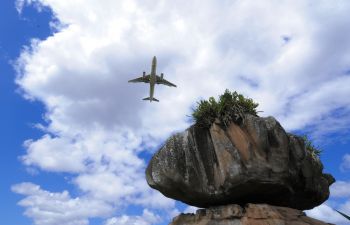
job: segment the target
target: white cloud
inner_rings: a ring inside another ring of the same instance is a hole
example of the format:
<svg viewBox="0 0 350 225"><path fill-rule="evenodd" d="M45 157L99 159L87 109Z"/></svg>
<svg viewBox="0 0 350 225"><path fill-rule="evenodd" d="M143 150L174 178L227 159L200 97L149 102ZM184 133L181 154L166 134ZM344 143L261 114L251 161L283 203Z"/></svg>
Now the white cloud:
<svg viewBox="0 0 350 225"><path fill-rule="evenodd" d="M348 202L347 200L344 204L341 205L339 209L340 211L341 212L347 214L345 215L350 215L350 201L348 198ZM349 223L348 219L347 222Z"/></svg>
<svg viewBox="0 0 350 225"><path fill-rule="evenodd" d="M108 1L103 4L86 3L79 7L74 7L79 1L67 5L54 1L45 1L54 11L61 22L71 25L44 42L33 44L34 52L41 53L27 56L23 55L21 60L25 65L25 76L18 80L23 89L30 88L26 93L42 100L51 108L49 117L52 121L51 129L63 130L62 124L69 124L74 117L74 124L85 125L88 120L107 126L113 124L134 126L141 123L142 127L150 129L157 126L153 132L156 137L185 126L183 117L184 113L190 113L189 106L200 96L218 95L226 87L239 90L256 98L261 104L261 108L265 113L279 117L287 128L296 129L325 122L323 117L337 109L348 105L348 90L349 78L343 74L349 64L348 43L345 39L341 48L334 46L333 42L338 36L329 35L330 29L338 28L345 32L347 24L342 20L346 12L336 7L331 6L339 19L328 20L333 14L321 10L323 5L310 7L300 2L286 6L275 4L271 2L253 5L249 3L215 4L212 0L200 5L200 13L196 16L188 17L187 10L197 7L197 2L184 7L171 3L154 4L151 16L147 9L148 3L140 4L137 0L130 3L115 3ZM167 78L179 84L177 89L159 88L155 92L162 99L160 104L151 107L138 100L148 93L146 85L127 85L125 81L149 67L150 57L158 54L160 69L166 73ZM249 22L256 17L263 18L257 23ZM291 37L288 43L283 42L282 36ZM119 13L112 13L109 8L119 8ZM249 80L254 81L258 87L251 87ZM170 112L163 109L175 106L177 107ZM274 9L277 15L271 15L268 9ZM165 18L164 12L165 8L172 8L167 13ZM217 18L209 23L206 18ZM327 22L325 26L319 25L323 20ZM142 118L139 112L150 116ZM276 17L283 18L276 24ZM159 120L149 119L152 115ZM336 128L346 130L345 126ZM98 21L99 29L94 26ZM55 48L66 49L59 51Z"/></svg>
<svg viewBox="0 0 350 225"><path fill-rule="evenodd" d="M42 11L44 7L48 7L48 5L46 5L44 1L36 0L16 0L15 3L15 7L18 13L21 14L25 6L29 6L31 5L35 7L37 11L41 12Z"/></svg>
<svg viewBox="0 0 350 225"><path fill-rule="evenodd" d="M167 212L172 210L175 209L175 201L172 199L164 197L161 193L155 190L147 188L146 183L141 187L145 190L140 196L135 196L129 200L130 202L147 207L156 209L167 210Z"/></svg>
<svg viewBox="0 0 350 225"><path fill-rule="evenodd" d="M16 0L15 5L15 7L18 13L21 14L24 6L25 4L25 0Z"/></svg>
<svg viewBox="0 0 350 225"><path fill-rule="evenodd" d="M149 225L157 223L161 221L161 218L153 213L146 209L144 209L142 216L130 216L124 215L120 217L115 217L111 218L106 221L105 225Z"/></svg>
<svg viewBox="0 0 350 225"><path fill-rule="evenodd" d="M84 166L83 162L85 157L84 158L84 153L78 145L80 143L72 143L72 140L68 139L53 137L47 134L40 139L36 141L30 140L26 141L25 146L27 149L28 154L22 157L24 164L30 166L39 166L41 169L49 171L70 172L78 172L84 170Z"/></svg>
<svg viewBox="0 0 350 225"><path fill-rule="evenodd" d="M326 204L325 203L315 208L314 209L305 211L307 215L308 216L322 221L339 225L344 225L348 224L348 220L346 219L337 212L330 207Z"/></svg>
<svg viewBox="0 0 350 225"><path fill-rule="evenodd" d="M184 213L195 213L199 208L193 206L189 206L185 208Z"/></svg>
<svg viewBox="0 0 350 225"><path fill-rule="evenodd" d="M349 223L347 219L346 219L337 212L335 210L342 212L348 215L350 214L350 198L349 200L350 194L350 182L342 181L338 181L331 185L330 190L330 200L315 208L311 210L306 210L307 215L314 218L330 223L340 225L344 225ZM340 199L342 201L335 201Z"/></svg>
<svg viewBox="0 0 350 225"><path fill-rule="evenodd" d="M340 197L344 198L346 197L350 197L350 182L340 181L336 181L330 188L331 196L334 197Z"/></svg>
<svg viewBox="0 0 350 225"><path fill-rule="evenodd" d="M51 193L40 188L40 186L29 183L22 183L13 186L12 191L27 196L19 202L19 205L26 207L25 214L29 217L34 219L35 224L40 225L55 225L59 224L72 225L84 225L88 224L88 218L95 217L103 217L113 213L113 208L105 202L89 198L71 198L68 192L64 191L60 193Z"/></svg>
<svg viewBox="0 0 350 225"><path fill-rule="evenodd" d="M90 174L82 174L76 178L75 183L84 191L90 193L93 197L98 199L102 199L107 202L118 202L125 201L125 198L133 195L138 194L142 191L141 187L147 188L145 184L140 187L140 182L143 180L143 177L136 177L140 174L136 171L132 171L133 173L127 171L124 173L120 173L116 174L109 172L102 172Z"/></svg>
<svg viewBox="0 0 350 225"><path fill-rule="evenodd" d="M343 158L342 162L340 166L340 170L344 172L349 170L350 168L350 154L345 154L343 157Z"/></svg>
<svg viewBox="0 0 350 225"><path fill-rule="evenodd" d="M19 13L27 3L50 7L54 14L57 31L45 40L33 40L30 47L24 48L17 64L18 76L16 81L26 98L43 102L46 109L45 119L48 125L44 127L45 135L39 139L26 141L27 152L22 158L25 165L53 172L67 172L75 174L73 182L82 193L81 198L90 198L105 204L150 206L156 208L165 207L167 211L175 210L174 202L151 190L145 183L144 175L145 161L139 154L143 151L152 152L154 147L175 131L183 129L188 126L187 116L198 99L219 95L227 88L241 92L259 102L262 115L274 115L289 130L310 127L318 131L326 124L327 130L323 129L321 133L347 130L350 124L348 117L349 109L350 82L349 75L350 63L349 16L350 2L344 1L331 5L324 1L315 4L311 1L287 1L283 3L247 1L164 1L138 0L118 1L110 0L102 1L18 0L16 4ZM128 84L127 80L141 75L144 70L148 72L152 55L158 56L158 72L164 72L166 78L179 86L175 88L156 86L155 95L161 102L152 104L140 100L148 95L148 86L144 84ZM140 217L124 215L116 218L135 221ZM34 221L41 221L41 217L36 214L30 214ZM78 217L85 223L92 216ZM335 119L331 114L339 111L343 112ZM31 205L24 204L28 211Z"/></svg>

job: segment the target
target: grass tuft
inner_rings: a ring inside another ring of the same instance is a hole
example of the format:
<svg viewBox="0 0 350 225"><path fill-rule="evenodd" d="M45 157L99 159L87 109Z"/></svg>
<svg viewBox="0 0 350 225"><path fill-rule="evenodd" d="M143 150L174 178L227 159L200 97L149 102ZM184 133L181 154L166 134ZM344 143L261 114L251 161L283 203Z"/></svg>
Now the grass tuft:
<svg viewBox="0 0 350 225"><path fill-rule="evenodd" d="M303 135L301 136L303 139L305 144L306 150L310 152L313 157L320 157L320 155L322 152L323 151L319 148L313 145L312 141L310 139L307 135Z"/></svg>
<svg viewBox="0 0 350 225"><path fill-rule="evenodd" d="M240 123L244 118L244 114L251 114L257 116L257 111L258 103L254 102L251 98L247 98L240 94L235 91L231 93L227 88L224 93L225 94L220 95L217 102L214 97L210 97L209 100L202 100L197 103L197 107L193 111L192 116L194 119L196 124L204 128L209 128L217 117L224 125L226 128L230 122Z"/></svg>

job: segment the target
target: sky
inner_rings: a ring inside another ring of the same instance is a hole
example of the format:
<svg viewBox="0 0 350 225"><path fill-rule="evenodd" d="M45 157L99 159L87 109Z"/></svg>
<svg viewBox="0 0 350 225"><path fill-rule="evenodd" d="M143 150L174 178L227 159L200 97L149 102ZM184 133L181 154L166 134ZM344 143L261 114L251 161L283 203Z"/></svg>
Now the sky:
<svg viewBox="0 0 350 225"><path fill-rule="evenodd" d="M1 224L10 225L81 225L168 224L172 218L182 212L192 212L195 208L167 198L147 185L144 172L151 157L171 134L182 131L193 123L189 117L198 100L222 94L227 89L237 91L259 103L259 116L274 116L289 133L308 134L323 151L321 157L325 172L332 174L337 181L332 185L330 198L320 206L306 212L308 216L339 225L348 223L334 209L350 214L350 33L350 2L345 0L330 1L294 0L273 1L231 0L156 1L150 0L70 0L5 0L0 2L0 95L1 111L0 168ZM154 91L159 103L142 101L149 93L147 84L128 84L127 80L141 76L143 71L149 72L153 55L158 57L158 72L163 72L167 80L177 84L177 89L158 85Z"/></svg>

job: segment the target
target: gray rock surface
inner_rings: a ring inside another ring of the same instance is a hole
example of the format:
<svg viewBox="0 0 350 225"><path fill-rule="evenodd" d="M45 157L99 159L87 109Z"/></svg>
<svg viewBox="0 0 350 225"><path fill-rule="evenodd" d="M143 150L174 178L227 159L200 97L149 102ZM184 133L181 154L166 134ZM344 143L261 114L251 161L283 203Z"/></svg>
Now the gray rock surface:
<svg viewBox="0 0 350 225"><path fill-rule="evenodd" d="M146 178L149 185L158 190L166 196L199 207L206 207L218 205L232 204L263 203L300 209L310 209L326 201L329 195L329 186L335 181L331 175L322 173L323 167L319 159L306 150L303 139L299 137L286 133L279 123L272 117L265 118L247 115L244 121L239 125L232 123L225 129L216 121L209 129L203 129L194 125L183 132L171 136L160 150L154 154L146 170Z"/></svg>
<svg viewBox="0 0 350 225"><path fill-rule="evenodd" d="M208 209L201 209L197 210L196 214L181 214L173 219L173 221L168 225L328 225L326 223L306 216L302 211L285 207L278 207L265 204L248 204L243 208L238 205L229 205L217 207L213 207Z"/></svg>

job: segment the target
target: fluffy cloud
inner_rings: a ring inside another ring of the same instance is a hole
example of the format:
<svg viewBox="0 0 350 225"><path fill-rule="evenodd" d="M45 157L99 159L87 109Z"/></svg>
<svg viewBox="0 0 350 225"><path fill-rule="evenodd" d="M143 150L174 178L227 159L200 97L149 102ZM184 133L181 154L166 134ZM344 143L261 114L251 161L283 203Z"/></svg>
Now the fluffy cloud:
<svg viewBox="0 0 350 225"><path fill-rule="evenodd" d="M43 42L33 42L31 50L23 53L19 61L21 72L17 82L28 96L43 101L48 107L47 119L51 121L50 130L67 132L71 127L90 129L94 123L107 127L116 126L126 126L145 130L157 137L163 137L171 131L185 127L185 114L190 114L190 107L198 98L221 94L224 88L236 89L254 98L260 103L265 115L270 114L277 116L288 129L299 129L324 123L331 113L340 109L349 111L348 87L350 80L347 74L349 63L349 41L341 39L349 29L349 25L345 22L347 3L337 6L332 6L325 4L309 5L301 1L285 4L241 2L225 3L218 4L213 1L195 2L190 4L129 1L107 1L103 3L74 1L68 4L53 0L44 0L43 4L51 6L58 20L67 26ZM152 55L157 55L159 60L159 70L165 72L166 78L178 84L178 88L157 87L155 96L162 100L158 105L148 104L139 100L147 95L147 85L128 85L126 81L148 69ZM346 129L333 121L327 128ZM199 9L196 14L188 13L193 9ZM341 31L343 35L329 35ZM259 23L255 23L255 18L259 18ZM333 44L342 42L341 46Z"/></svg>
<svg viewBox="0 0 350 225"><path fill-rule="evenodd" d="M185 208L184 213L194 213L199 209L197 207L193 206L187 206L189 207Z"/></svg>
<svg viewBox="0 0 350 225"><path fill-rule="evenodd" d="M340 166L340 170L344 172L349 170L350 168L350 154L345 154L343 157L343 158L342 162Z"/></svg>
<svg viewBox="0 0 350 225"><path fill-rule="evenodd" d="M95 217L103 217L112 213L113 209L111 206L102 201L89 198L72 198L66 190L60 193L51 193L40 188L40 186L29 183L22 183L13 186L11 191L28 196L19 202L20 206L26 207L25 215L35 220L35 224L40 225L52 225L56 224L75 225L84 225L88 224L88 218Z"/></svg>
<svg viewBox="0 0 350 225"><path fill-rule="evenodd" d="M18 75L16 81L26 98L43 102L46 108L45 119L47 125L39 125L47 134L36 140L28 140L25 144L27 151L22 160L25 165L53 172L68 172L74 174L73 182L82 193L81 199L88 198L116 208L131 204L156 208L163 208L168 212L174 211L174 202L150 190L145 182L144 171L146 163L141 154L152 152L170 133L183 129L189 124L187 116L198 99L220 94L227 88L241 92L259 102L262 115L275 115L288 130L307 128L318 131L320 135L331 132L347 131L350 122L347 116L349 112L350 79L349 75L350 61L350 48L348 14L350 3L345 1L329 4L325 0L316 4L311 1L287 1L283 3L247 1L151 1L132 0L122 1L107 0L103 1L17 0L17 8L19 12L27 5L34 4L38 7L49 7L53 10L56 31L45 40L33 40L31 45L23 50L17 62ZM175 88L156 86L155 95L161 102L152 104L140 100L148 95L148 86L144 84L128 84L127 80L140 76L144 70L148 72L153 54L158 57L158 72L164 72L166 78L179 86ZM106 223L113 224L117 221L139 221L154 212L145 210L143 215L137 216L124 215L110 219ZM101 214L79 214L77 224L87 223L88 219ZM42 223L41 214L28 214L38 224ZM51 224L59 224L64 217L50 217ZM21 205L30 210L36 202ZM29 203L33 194L21 192L17 192L26 195ZM146 220L146 224L159 220Z"/></svg>
<svg viewBox="0 0 350 225"><path fill-rule="evenodd" d="M27 6L31 5L35 7L40 13L41 11L45 6L43 2L40 2L40 0L16 0L15 3L15 7L18 13L21 14L23 10L24 7Z"/></svg>
<svg viewBox="0 0 350 225"><path fill-rule="evenodd" d="M315 208L311 210L307 210L306 212L308 216L327 222L339 225L345 225L349 223L347 219L346 219L337 212L336 213L335 209L340 211L348 215L350 214L350 182L342 181L336 181L330 188L330 200ZM342 201L335 201L340 200Z"/></svg>
<svg viewBox="0 0 350 225"><path fill-rule="evenodd" d="M345 198L346 197L350 197L350 182L341 181L337 181L337 182L333 184L330 188L331 196L334 197L341 197Z"/></svg>
<svg viewBox="0 0 350 225"><path fill-rule="evenodd" d="M149 225L157 223L162 220L161 219L159 216L155 215L151 212L146 209L145 209L142 216L130 216L124 215L120 217L114 217L106 221L105 225Z"/></svg>
<svg viewBox="0 0 350 225"><path fill-rule="evenodd" d="M322 221L339 225L344 225L348 224L348 220L346 219L333 209L329 206L327 204L323 204L311 210L307 210L306 212L307 216L318 219Z"/></svg>
<svg viewBox="0 0 350 225"><path fill-rule="evenodd" d="M53 137L49 135L44 135L41 139L36 141L31 140L25 141L25 146L27 149L28 155L23 156L22 159L25 165L32 166L32 165L37 166L44 170L50 171L69 172L78 172L84 170L84 153L77 145L77 143L73 143L69 140L62 138ZM50 147L48 150L48 145Z"/></svg>

